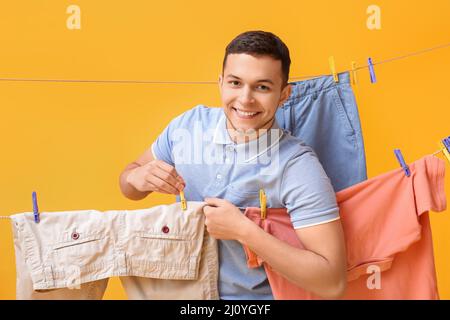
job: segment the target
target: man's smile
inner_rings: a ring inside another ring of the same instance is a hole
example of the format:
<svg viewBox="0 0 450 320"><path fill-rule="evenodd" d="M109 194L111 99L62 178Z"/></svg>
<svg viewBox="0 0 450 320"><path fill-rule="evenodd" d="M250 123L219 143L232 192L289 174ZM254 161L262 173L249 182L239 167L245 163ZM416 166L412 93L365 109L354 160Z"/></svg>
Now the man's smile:
<svg viewBox="0 0 450 320"><path fill-rule="evenodd" d="M239 109L232 107L233 112L238 118L243 119L252 119L258 116L261 112L255 112L245 111L241 109Z"/></svg>

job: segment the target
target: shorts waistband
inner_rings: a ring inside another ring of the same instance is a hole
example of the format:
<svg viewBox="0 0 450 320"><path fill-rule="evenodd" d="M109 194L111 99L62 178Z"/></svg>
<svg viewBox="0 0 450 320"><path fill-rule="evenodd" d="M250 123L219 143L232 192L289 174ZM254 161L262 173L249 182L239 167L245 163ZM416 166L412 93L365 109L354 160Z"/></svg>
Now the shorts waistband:
<svg viewBox="0 0 450 320"><path fill-rule="evenodd" d="M335 82L332 75L321 76L315 78L290 82L289 83L292 87L292 92L288 100L288 101L311 94L326 90L341 84L350 84L350 75L348 71L344 72L338 74L339 83Z"/></svg>

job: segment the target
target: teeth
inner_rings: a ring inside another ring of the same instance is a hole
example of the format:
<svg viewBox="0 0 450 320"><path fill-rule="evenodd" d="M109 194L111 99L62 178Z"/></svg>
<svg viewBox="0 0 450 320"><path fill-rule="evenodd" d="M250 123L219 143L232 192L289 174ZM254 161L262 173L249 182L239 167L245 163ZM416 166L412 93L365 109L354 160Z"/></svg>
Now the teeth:
<svg viewBox="0 0 450 320"><path fill-rule="evenodd" d="M247 116L252 116L256 114L258 112L246 112L236 109L237 112L242 115Z"/></svg>

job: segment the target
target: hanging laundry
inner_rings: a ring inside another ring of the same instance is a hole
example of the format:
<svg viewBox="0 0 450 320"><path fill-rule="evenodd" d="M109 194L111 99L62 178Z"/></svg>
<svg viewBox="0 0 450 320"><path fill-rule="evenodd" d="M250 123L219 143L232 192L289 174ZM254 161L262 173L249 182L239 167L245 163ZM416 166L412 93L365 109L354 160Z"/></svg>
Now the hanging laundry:
<svg viewBox="0 0 450 320"><path fill-rule="evenodd" d="M218 266L217 241L208 235L204 226L203 202L189 201L185 210L177 203L138 210L117 210L103 211L91 210L48 212L40 212L40 222L36 223L32 212L11 215L16 261L16 299L101 299L107 286L108 277L119 276L129 299L218 299Z"/></svg>
<svg viewBox="0 0 450 320"><path fill-rule="evenodd" d="M339 81L335 82L334 77L330 75L301 81L291 82L292 92L287 101L277 110L276 119L281 128L289 131L292 135L301 139L315 151L336 192L367 179L366 161L363 138L357 105L351 85L349 72L335 74Z"/></svg>
<svg viewBox="0 0 450 320"><path fill-rule="evenodd" d="M445 163L442 159L429 155L409 165L411 176L406 176L402 168L378 176L338 192L337 197L342 225L344 230L347 250L347 290L344 299L439 299L434 260L432 237L429 218L429 211L440 212L446 209L444 186ZM292 225L286 209L266 208L266 219L261 219L260 208L247 208L245 214L267 232L297 248L304 249ZM247 265L252 268L264 265L275 299L319 299L321 298L293 284L279 274L252 252L248 247L244 246L247 257Z"/></svg>

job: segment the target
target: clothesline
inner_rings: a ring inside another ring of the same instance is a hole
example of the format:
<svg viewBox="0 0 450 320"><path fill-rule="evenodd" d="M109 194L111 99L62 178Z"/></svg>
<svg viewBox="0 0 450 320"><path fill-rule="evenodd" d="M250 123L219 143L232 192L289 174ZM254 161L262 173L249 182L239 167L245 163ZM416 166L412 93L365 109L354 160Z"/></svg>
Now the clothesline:
<svg viewBox="0 0 450 320"><path fill-rule="evenodd" d="M437 151L431 154L431 155L435 156L440 153L444 151L441 149ZM0 216L0 220L3 219L11 219L10 216Z"/></svg>
<svg viewBox="0 0 450 320"><path fill-rule="evenodd" d="M154 84L158 83L179 84L216 84L216 82L212 81L211 82L207 81L203 82L195 81L158 81L136 80L85 80L63 79L42 79L20 78L0 78L0 81L23 81L46 82L73 82L96 83L150 83ZM401 56L388 59L373 63L373 65L377 65L394 61L440 49L450 46L450 42L442 45L428 48L418 51ZM343 72L354 71L362 69L369 67L369 65L364 65L350 70L340 71ZM318 77L323 75L317 75L315 76L311 76L295 77L290 79L301 79ZM10 219L10 216L0 216L0 219ZM438 150L431 155L436 155L443 150Z"/></svg>
<svg viewBox="0 0 450 320"><path fill-rule="evenodd" d="M0 81L8 82L12 82L16 81L21 82L48 82L71 83L98 83L121 84L212 84L216 85L218 81L171 81L137 80L110 80L70 79L53 79L31 78L0 78ZM374 62L373 65L378 65L394 61L429 52L440 49L445 48L450 46L450 42L445 44L437 46L424 49L404 55L383 60L378 62ZM290 78L291 80L315 78L328 75L330 74L323 74L319 75L313 75L294 77ZM370 67L367 63L366 65L360 66L353 69L348 69L339 72L345 72L361 70Z"/></svg>

